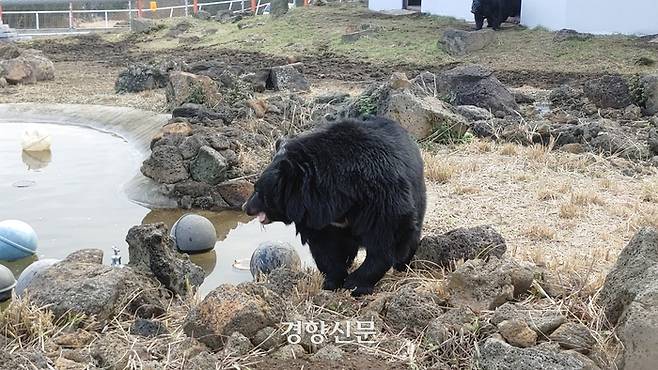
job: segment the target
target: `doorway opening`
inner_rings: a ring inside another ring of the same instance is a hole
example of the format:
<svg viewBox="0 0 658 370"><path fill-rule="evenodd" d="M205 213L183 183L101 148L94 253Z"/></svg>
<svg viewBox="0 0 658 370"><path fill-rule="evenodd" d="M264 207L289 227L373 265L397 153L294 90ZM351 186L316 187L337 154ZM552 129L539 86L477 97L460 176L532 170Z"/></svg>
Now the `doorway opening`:
<svg viewBox="0 0 658 370"><path fill-rule="evenodd" d="M403 5L404 9L406 9L414 11L421 12L421 8L422 0L404 0L404 4Z"/></svg>

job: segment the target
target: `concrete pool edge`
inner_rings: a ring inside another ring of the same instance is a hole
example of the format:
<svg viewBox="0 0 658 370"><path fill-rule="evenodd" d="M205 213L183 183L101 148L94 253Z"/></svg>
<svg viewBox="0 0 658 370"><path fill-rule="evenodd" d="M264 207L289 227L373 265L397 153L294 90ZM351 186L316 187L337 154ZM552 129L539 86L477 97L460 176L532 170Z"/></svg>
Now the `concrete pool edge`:
<svg viewBox="0 0 658 370"><path fill-rule="evenodd" d="M43 123L85 127L113 134L122 138L134 147L144 159L149 155L151 138L170 120L171 115L125 107L94 105L70 104L11 103L13 104L0 104L0 124L13 122L18 123ZM177 202L164 194L160 185L138 172L124 186L124 191L129 199L148 208L177 208Z"/></svg>

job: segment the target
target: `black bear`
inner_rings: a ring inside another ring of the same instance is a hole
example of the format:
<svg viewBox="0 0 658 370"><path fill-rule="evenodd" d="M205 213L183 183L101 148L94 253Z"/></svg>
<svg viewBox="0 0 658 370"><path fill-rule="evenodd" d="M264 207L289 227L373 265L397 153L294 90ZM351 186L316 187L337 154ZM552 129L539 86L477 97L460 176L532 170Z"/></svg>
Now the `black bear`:
<svg viewBox="0 0 658 370"><path fill-rule="evenodd" d="M423 163L418 146L398 123L384 118L371 117L364 120L348 119L329 124L294 138L277 141L276 154L254 185L254 191L242 208L249 216L257 216L262 224L278 221L287 224L294 223L303 243L307 243L318 268L325 276L323 289L333 290L343 288L351 290L353 296L370 294L376 284L392 266L402 272L415 254L419 242L426 206L426 192L423 170ZM361 246L366 250L366 259L354 272L347 274Z"/></svg>
<svg viewBox="0 0 658 370"><path fill-rule="evenodd" d="M519 17L521 10L521 0L473 0L471 11L475 17L476 29L478 30L482 29L485 19L487 20L488 26L493 28L494 30L498 30L501 24L506 21L508 17Z"/></svg>

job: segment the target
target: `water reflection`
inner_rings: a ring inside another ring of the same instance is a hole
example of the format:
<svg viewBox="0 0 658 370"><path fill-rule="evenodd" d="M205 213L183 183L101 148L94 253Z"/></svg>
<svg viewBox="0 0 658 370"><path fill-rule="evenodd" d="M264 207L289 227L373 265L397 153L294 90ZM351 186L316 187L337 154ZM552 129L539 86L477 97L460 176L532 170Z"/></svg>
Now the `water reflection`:
<svg viewBox="0 0 658 370"><path fill-rule="evenodd" d="M217 254L215 250L211 250L211 251L204 253L189 255L192 262L199 266L203 269L205 273L205 277L208 277L214 270L216 266L217 262Z"/></svg>

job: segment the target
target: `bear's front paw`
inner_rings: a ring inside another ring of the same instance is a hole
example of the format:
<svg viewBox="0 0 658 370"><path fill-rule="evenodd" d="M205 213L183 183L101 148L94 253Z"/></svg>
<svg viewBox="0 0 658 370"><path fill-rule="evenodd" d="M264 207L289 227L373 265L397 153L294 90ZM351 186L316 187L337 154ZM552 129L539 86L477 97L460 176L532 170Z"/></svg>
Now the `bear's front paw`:
<svg viewBox="0 0 658 370"><path fill-rule="evenodd" d="M355 289L351 291L351 295L354 297L358 297L360 296L372 294L374 289L374 286L360 286L355 288Z"/></svg>
<svg viewBox="0 0 658 370"><path fill-rule="evenodd" d="M343 287L342 281L334 279L325 279L323 283L322 289L327 290L337 290Z"/></svg>
<svg viewBox="0 0 658 370"><path fill-rule="evenodd" d="M359 282L351 276L348 277L343 285L343 288L351 291L351 295L354 297L370 294L373 292L375 286L361 282Z"/></svg>

